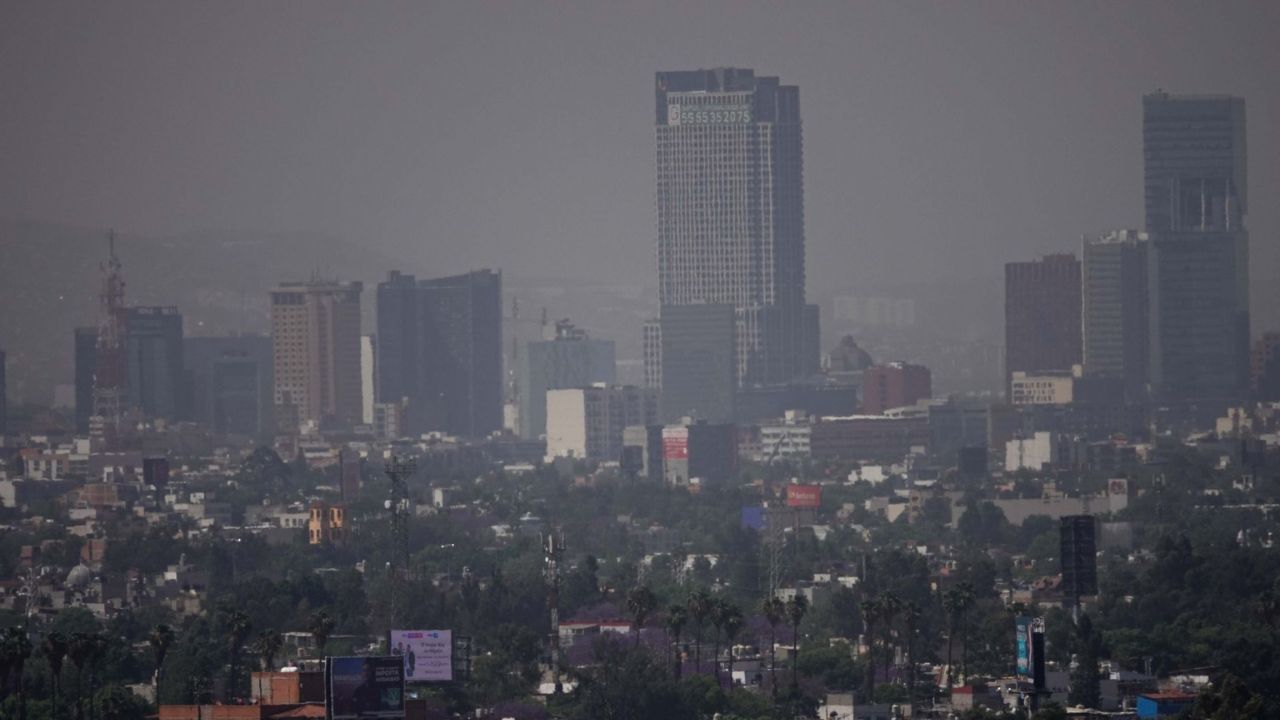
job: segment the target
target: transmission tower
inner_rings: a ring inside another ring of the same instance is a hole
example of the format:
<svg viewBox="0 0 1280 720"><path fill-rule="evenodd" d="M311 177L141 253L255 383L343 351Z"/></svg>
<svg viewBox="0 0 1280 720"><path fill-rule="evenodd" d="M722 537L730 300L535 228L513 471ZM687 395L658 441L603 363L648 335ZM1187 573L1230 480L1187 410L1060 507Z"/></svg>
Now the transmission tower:
<svg viewBox="0 0 1280 720"><path fill-rule="evenodd" d="M401 460L393 454L383 468L391 483L389 498L386 505L390 513L393 540L392 559L389 564L390 576L392 583L390 629L394 629L401 620L402 605L409 573L409 559L407 517L408 493L407 482L417 469L414 460Z"/></svg>
<svg viewBox="0 0 1280 720"><path fill-rule="evenodd" d="M542 538L545 560L545 577L548 587L548 603L550 615L551 627L549 638L550 659L554 682L554 692L557 696L562 692L558 600L561 579L560 572L560 561L565 548L563 533L545 533Z"/></svg>
<svg viewBox="0 0 1280 720"><path fill-rule="evenodd" d="M121 264L115 252L115 234L112 230L108 236L109 251L108 260L100 266L103 278L99 301L100 307L93 381L91 431L109 446L115 444L120 434L124 410L125 350L127 327L127 311L124 298L125 286Z"/></svg>

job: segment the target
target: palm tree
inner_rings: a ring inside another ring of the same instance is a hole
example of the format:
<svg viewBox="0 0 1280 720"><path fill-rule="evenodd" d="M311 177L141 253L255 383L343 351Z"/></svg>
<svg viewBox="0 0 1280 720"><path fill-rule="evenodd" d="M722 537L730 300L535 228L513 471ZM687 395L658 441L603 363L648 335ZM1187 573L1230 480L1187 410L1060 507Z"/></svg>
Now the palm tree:
<svg viewBox="0 0 1280 720"><path fill-rule="evenodd" d="M174 640L175 636L173 630L166 624L158 624L147 639L152 649L155 663L154 690L157 704L159 703L163 676L163 664L168 651Z"/></svg>
<svg viewBox="0 0 1280 720"><path fill-rule="evenodd" d="M51 714L55 719L59 713L59 698L61 687L61 679L63 664L67 651L67 638L55 630L46 635L42 643L42 650L50 669L51 691L52 704L51 709Z"/></svg>
<svg viewBox="0 0 1280 720"><path fill-rule="evenodd" d="M775 596L764 598L761 605L761 611L770 627L770 671L772 691L775 699L777 694L776 671L776 627L786 618L786 604L779 598Z"/></svg>
<svg viewBox="0 0 1280 720"><path fill-rule="evenodd" d="M799 636L798 627L810 608L806 597L798 592L786 603L787 615L791 622L793 630L792 686L794 692L798 687L798 674Z"/></svg>
<svg viewBox="0 0 1280 720"><path fill-rule="evenodd" d="M890 672L896 658L896 648L893 641L894 624L903 607L903 603L899 597L891 591L887 591L880 597L880 607L881 615L884 625L884 647L885 655L884 662L886 683L890 681Z"/></svg>
<svg viewBox="0 0 1280 720"><path fill-rule="evenodd" d="M728 603L721 598L714 598L712 602L709 614L714 630L713 670L717 685L720 685L720 673L719 654L721 646L721 636L728 607Z"/></svg>
<svg viewBox="0 0 1280 720"><path fill-rule="evenodd" d="M961 609L962 600L960 591L954 588L948 590L943 594L942 603L947 620L948 626L947 661L947 676L946 681L947 687L951 688L954 684L953 657L953 644L957 623Z"/></svg>
<svg viewBox="0 0 1280 720"><path fill-rule="evenodd" d="M683 628L688 619L686 607L674 603L668 609L666 621L666 626L674 644L676 654L674 668L674 677L677 681L681 678L682 670L682 661L680 657L680 640Z"/></svg>
<svg viewBox="0 0 1280 720"><path fill-rule="evenodd" d="M908 703L914 712L914 705L916 678L915 636L919 621L923 614L921 607L914 602L907 602L904 607L906 640L906 658L908 666L908 677L907 681L908 697Z"/></svg>
<svg viewBox="0 0 1280 720"><path fill-rule="evenodd" d="M730 686L731 690L733 686L734 648L735 640L745 623L742 611L736 604L726 603L721 623L728 647L728 669Z"/></svg>
<svg viewBox="0 0 1280 720"><path fill-rule="evenodd" d="M17 682L17 692L20 720L26 720L26 704L24 674L25 662L30 658L32 651L32 646L25 627L11 626L5 632L0 647L7 670L16 674Z"/></svg>
<svg viewBox="0 0 1280 720"><path fill-rule="evenodd" d="M701 674L700 654L703 622L711 611L712 598L704 591L698 590L690 595L687 602L688 615L693 619L695 627L695 672Z"/></svg>
<svg viewBox="0 0 1280 720"><path fill-rule="evenodd" d="M334 620L323 610L312 614L308 619L307 624L307 629L312 635L315 641L317 652L323 658L324 649L330 635L336 624Z"/></svg>
<svg viewBox="0 0 1280 720"><path fill-rule="evenodd" d="M239 657L241 650L251 631L251 624L247 615L238 610L227 610L224 619L226 625L229 656L229 672L223 695L225 703L229 701L235 696L238 682Z"/></svg>
<svg viewBox="0 0 1280 720"><path fill-rule="evenodd" d="M868 598L861 601L859 607L862 617L864 634L867 646L866 702L870 703L874 702L875 669L875 627L881 612L881 605L877 598Z"/></svg>
<svg viewBox="0 0 1280 720"><path fill-rule="evenodd" d="M68 656L77 670L76 677L76 720L83 720L84 715L83 700L83 691L82 680L85 668L94 654L94 641L91 633L75 632L70 638L68 645Z"/></svg>
<svg viewBox="0 0 1280 720"><path fill-rule="evenodd" d="M260 634L257 644L257 648L264 671L272 671L275 666L275 659L283 646L284 640L282 635L273 629L267 629Z"/></svg>
<svg viewBox="0 0 1280 720"><path fill-rule="evenodd" d="M968 613L976 599L973 586L970 582L963 582L958 587L960 594L960 603L959 607L961 626L962 652L962 676L966 684L969 678L968 669Z"/></svg>
<svg viewBox="0 0 1280 720"><path fill-rule="evenodd" d="M626 602L628 611L631 615L635 625L635 646L638 647L640 639L640 633L646 621L655 609L658 601L654 593L646 585L637 585L628 592Z"/></svg>

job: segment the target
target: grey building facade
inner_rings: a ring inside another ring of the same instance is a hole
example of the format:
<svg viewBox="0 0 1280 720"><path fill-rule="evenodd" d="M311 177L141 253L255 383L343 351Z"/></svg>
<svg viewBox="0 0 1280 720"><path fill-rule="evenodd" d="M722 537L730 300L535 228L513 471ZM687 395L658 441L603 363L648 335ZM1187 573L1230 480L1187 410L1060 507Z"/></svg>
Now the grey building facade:
<svg viewBox="0 0 1280 720"><path fill-rule="evenodd" d="M264 335L242 335L222 337L190 337L186 339L184 357L190 391L189 405L192 419L217 431L253 437L261 437L272 433L275 427L273 416L274 401L272 339Z"/></svg>
<svg viewBox="0 0 1280 720"><path fill-rule="evenodd" d="M486 269L456 276L425 280L394 272L378 287L376 372L379 402L406 402L405 434L413 435L434 430L467 437L481 437L502 428L502 340L501 273Z"/></svg>
<svg viewBox="0 0 1280 720"><path fill-rule="evenodd" d="M815 345L806 341L802 137L798 87L740 68L656 73L655 114L657 157L657 251L660 303L664 308L695 304L722 304L734 307L737 325L735 354L738 382L747 386L791 381L817 365L817 358L806 358Z"/></svg>
<svg viewBox="0 0 1280 720"><path fill-rule="evenodd" d="M556 323L553 339L526 343L524 355L517 364L517 385L520 392L519 419L520 436L529 439L537 439L546 432L547 390L587 387L597 383L616 384L616 356L615 345L612 341L591 339L585 332L564 321Z"/></svg>
<svg viewBox="0 0 1280 720"><path fill-rule="evenodd" d="M660 396L660 413L664 423L674 423L685 417L714 422L727 422L733 419L738 364L735 353L737 325L734 306L726 304L665 306L661 312L661 346L662 384Z"/></svg>
<svg viewBox="0 0 1280 720"><path fill-rule="evenodd" d="M160 307L141 306L128 308L126 352L127 352L126 407L146 418L162 418L173 421L186 418L183 343L183 319L176 307Z"/></svg>
<svg viewBox="0 0 1280 720"><path fill-rule="evenodd" d="M1149 359L1148 346L1149 341L1148 270L1150 244L1147 234L1129 230L1121 230L1094 237L1084 237L1082 252L1082 316L1084 372L1089 376L1122 380L1125 399L1131 403L1145 400Z"/></svg>
<svg viewBox="0 0 1280 720"><path fill-rule="evenodd" d="M1229 96L1183 96L1157 92L1143 97L1144 180L1146 229L1152 239L1149 260L1149 381L1155 399L1171 404L1202 403L1207 407L1237 401L1247 392L1250 320L1249 303L1245 100Z"/></svg>

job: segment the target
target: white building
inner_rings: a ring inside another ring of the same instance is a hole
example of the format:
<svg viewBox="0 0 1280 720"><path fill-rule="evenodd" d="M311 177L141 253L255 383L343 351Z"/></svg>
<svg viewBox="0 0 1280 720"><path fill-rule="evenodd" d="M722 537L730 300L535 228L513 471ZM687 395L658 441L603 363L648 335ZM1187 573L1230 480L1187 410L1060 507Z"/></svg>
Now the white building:
<svg viewBox="0 0 1280 720"><path fill-rule="evenodd" d="M1032 437L1007 440L1005 456L1005 472L1014 472L1023 468L1039 472L1046 465L1052 466L1060 460L1059 439L1057 433L1047 432L1036 432Z"/></svg>
<svg viewBox="0 0 1280 720"><path fill-rule="evenodd" d="M1022 371L1014 371L1011 378L1011 402L1015 405L1065 405L1073 402L1075 378L1072 373L1062 373L1029 374Z"/></svg>
<svg viewBox="0 0 1280 720"><path fill-rule="evenodd" d="M548 458L569 457L602 461L619 459L622 451L624 429L628 426L640 425L644 426L657 424L657 401L654 391L633 386L612 386L604 384L596 384L589 387L547 391L546 452Z"/></svg>

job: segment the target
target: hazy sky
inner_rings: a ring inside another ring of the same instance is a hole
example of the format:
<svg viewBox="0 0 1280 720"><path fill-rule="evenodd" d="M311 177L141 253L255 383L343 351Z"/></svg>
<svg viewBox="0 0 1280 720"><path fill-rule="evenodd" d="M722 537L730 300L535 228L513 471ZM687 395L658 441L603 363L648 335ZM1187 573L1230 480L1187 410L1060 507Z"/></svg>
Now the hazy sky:
<svg viewBox="0 0 1280 720"><path fill-rule="evenodd" d="M1149 90L1234 93L1247 97L1255 299L1255 315L1275 319L1276 278L1280 183L1280 2L1037 2L643 3L15 2L0 3L0 215L156 234L215 228L324 231L447 271L494 264L517 274L557 277L594 272L607 281L653 283L653 71L729 65L748 66L800 86L805 130L806 209L810 290L856 290L859 283L997 273L1002 262L1078 246L1079 234L1141 223L1140 94Z"/></svg>

